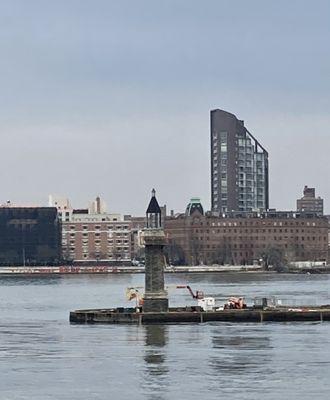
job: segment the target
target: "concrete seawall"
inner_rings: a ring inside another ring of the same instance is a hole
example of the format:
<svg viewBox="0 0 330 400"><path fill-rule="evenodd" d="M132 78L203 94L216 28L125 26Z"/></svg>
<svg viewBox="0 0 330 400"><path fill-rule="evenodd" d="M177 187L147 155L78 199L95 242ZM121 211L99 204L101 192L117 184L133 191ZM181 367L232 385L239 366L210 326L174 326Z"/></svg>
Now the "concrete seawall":
<svg viewBox="0 0 330 400"><path fill-rule="evenodd" d="M137 266L53 266L21 266L19 267L0 267L0 275L43 275L43 274L47 275L52 274L56 275L73 274L107 274L120 273L124 274L137 273L145 273L145 268ZM169 267L164 269L164 273L189 273L194 272L198 273L229 272L262 272L261 267L245 266L179 266L177 267Z"/></svg>
<svg viewBox="0 0 330 400"><path fill-rule="evenodd" d="M0 276L11 275L43 275L88 274L122 274L145 273L145 268L136 266L58 266L54 267L40 266L27 267L20 266L18 267L0 267ZM164 269L164 274L179 273L249 273L279 273L273 270L264 271L260 266L176 266L174 267L168 267ZM326 266L324 267L316 267L309 269L290 269L282 272L285 273L289 273L302 274L306 273L311 274L321 274L330 273L330 266Z"/></svg>

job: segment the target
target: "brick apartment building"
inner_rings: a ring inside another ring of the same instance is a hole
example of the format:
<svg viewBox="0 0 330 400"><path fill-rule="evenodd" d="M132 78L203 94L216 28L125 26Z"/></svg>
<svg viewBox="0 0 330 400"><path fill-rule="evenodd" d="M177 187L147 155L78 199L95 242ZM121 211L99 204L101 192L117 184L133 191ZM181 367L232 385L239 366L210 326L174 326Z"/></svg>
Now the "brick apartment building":
<svg viewBox="0 0 330 400"><path fill-rule="evenodd" d="M310 188L307 186L305 186L303 192L303 197L297 200L297 210L301 212L301 211L314 212L318 214L319 215L323 215L323 211L324 205L323 199L320 197L316 197L315 194L315 188Z"/></svg>
<svg viewBox="0 0 330 400"><path fill-rule="evenodd" d="M97 263L100 264L130 264L131 260L131 227L129 222L117 220L106 214L101 215L95 214L74 214L71 221L62 223L62 239L63 257L67 260L79 264Z"/></svg>
<svg viewBox="0 0 330 400"><path fill-rule="evenodd" d="M275 211L260 213L241 213L235 212L223 214L215 213L203 213L196 208L192 213L179 214L173 217L166 217L165 230L168 240L168 246L169 258L175 262L196 265L201 263L208 264L251 264L259 260L268 249L273 248L279 249L288 261L326 261L328 254L328 220L314 213L282 212Z"/></svg>
<svg viewBox="0 0 330 400"><path fill-rule="evenodd" d="M52 198L51 199L58 211L59 216L62 220L62 249L63 259L67 262L78 264L99 264L108 265L115 264L131 265L132 243L132 225L130 221L124 221L120 214L115 214L107 213L104 202L98 197L85 209L73 209L67 199Z"/></svg>

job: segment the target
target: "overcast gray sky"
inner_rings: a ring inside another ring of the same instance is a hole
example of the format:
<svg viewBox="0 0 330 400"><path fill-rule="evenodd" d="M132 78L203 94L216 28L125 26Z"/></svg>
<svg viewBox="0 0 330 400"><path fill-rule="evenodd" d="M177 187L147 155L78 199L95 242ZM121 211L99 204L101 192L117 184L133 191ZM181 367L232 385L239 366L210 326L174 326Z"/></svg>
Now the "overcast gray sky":
<svg viewBox="0 0 330 400"><path fill-rule="evenodd" d="M216 107L235 113L270 153L270 206L280 209L293 209L304 185L315 186L319 195L325 198L326 211L330 213L329 157L330 153L330 2L319 0L208 0L140 0L122 1L100 0L1 0L0 5L0 62L1 202L9 199L18 203L46 203L48 194L68 196L75 207L83 206L99 194L107 202L109 211L138 214L144 213L152 187L156 188L159 201L180 212L192 196L200 196L206 209L210 207L209 112Z"/></svg>

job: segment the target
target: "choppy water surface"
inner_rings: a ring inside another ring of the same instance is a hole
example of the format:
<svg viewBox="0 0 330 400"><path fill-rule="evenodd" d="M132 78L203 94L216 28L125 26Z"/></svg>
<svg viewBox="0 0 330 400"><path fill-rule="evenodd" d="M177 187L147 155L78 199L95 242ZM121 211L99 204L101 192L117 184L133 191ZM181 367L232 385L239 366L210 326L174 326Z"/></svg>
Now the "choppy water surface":
<svg viewBox="0 0 330 400"><path fill-rule="evenodd" d="M142 326L70 325L68 321L69 311L76 308L118 306L126 304L124 294L126 286L143 286L144 275L110 275L106 276L78 276L30 278L18 277L0 277L0 400L33 399L178 399L280 399L329 399L330 386L330 323L292 323L244 324L212 323L193 325ZM172 285L190 283L194 289L200 289L214 296L220 301L231 295L243 294L247 297L275 295L297 304L330 304L330 278L325 275L250 275L212 274L184 275L166 275L172 305L190 304L194 302L185 291L172 289Z"/></svg>

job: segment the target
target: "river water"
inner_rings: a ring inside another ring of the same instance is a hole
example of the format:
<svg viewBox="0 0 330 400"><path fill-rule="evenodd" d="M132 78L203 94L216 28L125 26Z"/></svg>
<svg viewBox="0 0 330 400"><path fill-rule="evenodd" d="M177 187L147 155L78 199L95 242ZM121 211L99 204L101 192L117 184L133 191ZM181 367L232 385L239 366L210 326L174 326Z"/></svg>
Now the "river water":
<svg viewBox="0 0 330 400"><path fill-rule="evenodd" d="M34 277L0 277L0 400L32 399L36 400L59 399L156 399L254 399L330 399L330 323L259 323L243 324L217 323L153 326L70 325L68 321L72 309L129 305L125 299L125 289L129 286L143 286L144 275L129 275ZM188 283L221 301L232 295L244 295L248 300L253 297L274 295L292 304L330 304L330 277L325 275L199 274L191 275L166 275L171 305L184 305L194 303L187 292L173 286Z"/></svg>

